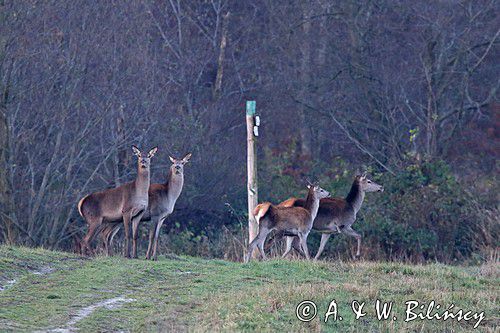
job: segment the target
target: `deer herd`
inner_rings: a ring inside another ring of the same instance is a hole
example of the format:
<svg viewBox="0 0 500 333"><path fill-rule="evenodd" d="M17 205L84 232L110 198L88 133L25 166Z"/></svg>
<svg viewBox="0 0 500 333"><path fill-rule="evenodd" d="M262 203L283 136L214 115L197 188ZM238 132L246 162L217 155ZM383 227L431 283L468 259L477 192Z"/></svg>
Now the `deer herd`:
<svg viewBox="0 0 500 333"><path fill-rule="evenodd" d="M158 255L158 245L160 230L165 220L173 211L177 200L181 194L184 182L184 166L191 157L191 152L181 159L169 157L172 163L165 183L157 184L150 184L150 170L151 158L157 153L157 146L144 155L135 145L131 147L138 159L137 176L135 180L117 187L89 194L78 202L78 211L85 221L88 227L87 233L82 240L80 246L82 254L87 255L92 254L91 242L99 232L107 255L112 255L112 241L122 225L125 234L124 255L128 258L137 258L137 243L139 222L150 221L149 243L145 259L156 260ZM322 234L320 244L314 259L318 259L332 234L341 233L356 238L357 242L356 256L359 257L361 246L361 235L352 229L352 225L355 221L367 192L383 192L383 187L370 180L363 174L355 177L348 195L344 198L331 198L329 192L323 189L317 184L308 184L308 193L306 198L290 198L276 205L269 202L262 203L256 206L253 213L258 225L258 235L249 243L244 261L248 263L256 247L265 260L264 244L268 235L273 231L286 238L286 248L282 257L287 256L293 249L310 260L307 238L312 229Z"/></svg>

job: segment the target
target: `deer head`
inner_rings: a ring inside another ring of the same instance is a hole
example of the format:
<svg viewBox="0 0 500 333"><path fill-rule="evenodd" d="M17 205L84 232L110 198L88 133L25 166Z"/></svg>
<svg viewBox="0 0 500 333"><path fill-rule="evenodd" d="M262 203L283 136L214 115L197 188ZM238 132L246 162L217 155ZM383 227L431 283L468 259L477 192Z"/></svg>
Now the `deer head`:
<svg viewBox="0 0 500 333"><path fill-rule="evenodd" d="M371 180L367 177L366 173L364 173L364 174L356 176L356 180L360 188L363 192L383 192L384 189L383 186L376 183Z"/></svg>
<svg viewBox="0 0 500 333"><path fill-rule="evenodd" d="M188 162L192 155L193 154L189 153L186 155L181 159L177 159L173 157L169 156L169 158L172 163L171 170L173 174L179 175L183 174L183 169L184 165Z"/></svg>
<svg viewBox="0 0 500 333"><path fill-rule="evenodd" d="M312 191L315 198L319 199L326 198L330 196L330 193L322 188L318 185L309 184L307 187L308 187L309 191Z"/></svg>
<svg viewBox="0 0 500 333"><path fill-rule="evenodd" d="M155 155L158 149L159 148L155 147L149 151L147 155L143 157L143 155L139 149L134 145L133 144L132 149L134 153L138 158L139 171L140 170L145 171L149 170L150 166L150 162L151 158Z"/></svg>

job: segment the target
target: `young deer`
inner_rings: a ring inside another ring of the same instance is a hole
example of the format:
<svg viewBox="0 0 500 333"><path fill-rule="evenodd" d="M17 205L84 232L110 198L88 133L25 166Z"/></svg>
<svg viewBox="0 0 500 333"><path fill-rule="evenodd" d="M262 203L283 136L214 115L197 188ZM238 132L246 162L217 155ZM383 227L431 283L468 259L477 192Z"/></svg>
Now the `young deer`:
<svg viewBox="0 0 500 333"><path fill-rule="evenodd" d="M149 238L149 242L146 259L156 260L159 235L160 229L166 218L173 212L175 204L183 189L184 177L184 166L189 160L192 154L190 153L181 159L177 159L169 157L172 164L170 168L166 183L160 184L152 184L149 188L149 205L142 217L141 221L151 221L151 225ZM121 225L120 223L109 223L104 228L101 235L104 243L107 254L111 256L112 241L119 229Z"/></svg>
<svg viewBox="0 0 500 333"><path fill-rule="evenodd" d="M253 213L256 216L259 227L258 233L255 239L249 244L245 260L245 262L248 262L255 247L257 246L264 260L266 257L264 249L264 243L269 233L274 230L284 233L287 236L298 236L302 249L307 259L310 259L307 244L307 237L312 227L313 223L318 211L319 203L320 199L328 197L330 193L316 185L308 185L308 193L307 198L303 207L285 207L275 206L270 203L264 203L256 207Z"/></svg>
<svg viewBox="0 0 500 333"><path fill-rule="evenodd" d="M382 192L384 187L370 180L364 174L356 177L355 178L350 191L346 198L325 198L320 201L318 213L313 224L313 229L322 233L319 249L314 259L318 259L324 249L326 243L333 233L341 233L356 238L357 242L357 249L356 256L360 257L361 239L361 235L352 229L352 224L356 221L356 216L362 205L366 192ZM279 204L282 207L304 207L307 202L303 199L291 198ZM290 251L292 245L297 250L301 252L298 240L291 237L287 237L287 247L286 252Z"/></svg>
<svg viewBox="0 0 500 333"><path fill-rule="evenodd" d="M85 220L89 229L82 241L82 251L85 255L91 252L89 245L93 238L96 232L101 226L103 222L123 221L125 228L125 237L126 241L125 250L125 257L130 257L130 241L132 238L132 257L137 258L137 230L139 222L148 205L148 191L150 184L150 159L154 156L157 151L157 147L150 150L146 157L143 157L141 152L136 146L132 146L134 153L138 158L138 171L137 178L133 181L115 188L93 193L82 198L78 204L78 210L80 214ZM130 225L132 228L132 234L130 231Z"/></svg>

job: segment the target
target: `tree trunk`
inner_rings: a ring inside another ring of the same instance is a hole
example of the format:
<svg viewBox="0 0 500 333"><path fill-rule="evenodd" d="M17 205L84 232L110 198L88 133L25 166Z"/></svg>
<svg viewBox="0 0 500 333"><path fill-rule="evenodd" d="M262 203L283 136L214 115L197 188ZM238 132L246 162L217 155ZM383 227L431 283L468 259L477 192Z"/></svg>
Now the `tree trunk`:
<svg viewBox="0 0 500 333"><path fill-rule="evenodd" d="M0 104L0 220L1 224L5 229L5 241L10 244L14 244L17 239L17 229L12 219L13 200L12 199L12 187L9 181L9 177L8 175L10 168L8 164L9 148L9 131L6 106L8 97L8 87L2 87L2 94Z"/></svg>
<svg viewBox="0 0 500 333"><path fill-rule="evenodd" d="M301 85L299 93L300 99L302 101L307 102L309 93L309 89L308 88L311 81L311 77L310 73L311 69L311 48L310 35L311 25L309 11L309 6L308 2L304 2L302 6L302 11L304 22L302 26L303 38L300 48L301 61L300 66L299 80ZM309 123L307 114L309 112L304 105L300 111L299 117L300 123L299 122L300 130L300 153L301 157L311 157L312 153L312 142L311 129Z"/></svg>
<svg viewBox="0 0 500 333"><path fill-rule="evenodd" d="M117 149L116 153L114 171L114 178L115 186L117 187L121 185L121 177L123 177L124 172L128 167L128 156L127 151L123 145L125 141L125 126L124 121L125 117L124 112L124 106L120 105L117 117L116 118L116 131L115 135L116 139L116 145Z"/></svg>
<svg viewBox="0 0 500 333"><path fill-rule="evenodd" d="M217 71L216 80L213 91L213 99L216 100L218 99L220 94L222 83L225 55L225 51L227 43L227 29L230 13L228 12L223 15L222 22L222 28L220 45L219 49L218 66Z"/></svg>

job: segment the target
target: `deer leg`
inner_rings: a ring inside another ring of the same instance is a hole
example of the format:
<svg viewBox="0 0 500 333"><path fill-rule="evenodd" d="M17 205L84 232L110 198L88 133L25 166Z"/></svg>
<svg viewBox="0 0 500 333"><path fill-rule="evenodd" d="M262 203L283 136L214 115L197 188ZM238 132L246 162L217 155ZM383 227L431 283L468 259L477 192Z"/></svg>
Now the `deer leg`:
<svg viewBox="0 0 500 333"><path fill-rule="evenodd" d="M300 240L298 237L293 237L292 247L302 256L305 256L304 250L303 252L301 245Z"/></svg>
<svg viewBox="0 0 500 333"><path fill-rule="evenodd" d="M131 212L128 212L123 215L124 230L125 236L125 240L124 255L126 258L130 258L130 245L131 232L130 228L131 224Z"/></svg>
<svg viewBox="0 0 500 333"><path fill-rule="evenodd" d="M298 234L302 249L303 250L307 260L310 260L310 257L307 245L307 240L308 232L307 234L303 233L300 233Z"/></svg>
<svg viewBox="0 0 500 333"><path fill-rule="evenodd" d="M263 246L266 238L270 231L270 230L263 226L264 225L259 225L259 231L257 235L252 241L249 245L247 249L247 253L245 257L245 263L248 263L255 247L258 246L260 252L265 261L266 258Z"/></svg>
<svg viewBox="0 0 500 333"><path fill-rule="evenodd" d="M317 260L323 251L326 244L331 235L330 233L324 233L321 235L321 239L319 248L317 253L314 258L314 260Z"/></svg>
<svg viewBox="0 0 500 333"><path fill-rule="evenodd" d="M141 213L137 214L132 220L132 258L137 258L137 248L138 230L138 226L143 214L142 210Z"/></svg>
<svg viewBox="0 0 500 333"><path fill-rule="evenodd" d="M156 226L153 249L152 258L152 260L157 260L157 251L159 240L159 236L162 225L166 218L160 218L162 219L158 219Z"/></svg>
<svg viewBox="0 0 500 333"><path fill-rule="evenodd" d="M264 244L267 237L267 235L269 232L262 237L258 239L260 240L257 242L257 246L261 255L263 260L267 260L267 257L264 250Z"/></svg>
<svg viewBox="0 0 500 333"><path fill-rule="evenodd" d="M101 233L101 238L103 245L105 254L106 253L109 257L110 253L109 244L108 240L110 235L111 234L113 229L113 225L109 224L104 224Z"/></svg>
<svg viewBox="0 0 500 333"><path fill-rule="evenodd" d="M246 254L244 262L247 263L249 262L250 258L255 247L257 245L258 237L256 237L248 246L247 250L247 254Z"/></svg>
<svg viewBox="0 0 500 333"><path fill-rule="evenodd" d="M294 240L294 237L292 236L286 236L286 247L285 251L282 256L282 258L284 258L289 254L292 249L292 244Z"/></svg>
<svg viewBox="0 0 500 333"><path fill-rule="evenodd" d="M155 232L156 232L157 222L156 224L156 219L152 218L151 221L151 226L149 234L149 240L148 247L146 255L146 259L148 260L151 258L153 245Z"/></svg>
<svg viewBox="0 0 500 333"><path fill-rule="evenodd" d="M113 255L113 240L116 235L119 231L121 226L121 224L117 224L109 239L110 256L111 255Z"/></svg>
<svg viewBox="0 0 500 333"><path fill-rule="evenodd" d="M89 255L87 254L91 252L90 246L89 246L94 237L96 232L100 226L102 222L102 218L98 218L89 222L89 229L87 233L83 239L81 248L83 256L84 255Z"/></svg>
<svg viewBox="0 0 500 333"><path fill-rule="evenodd" d="M352 236L352 237L356 238L357 242L357 248L356 257L359 257L360 255L361 241L361 235L355 231L349 226L346 227L340 230L346 235Z"/></svg>
<svg viewBox="0 0 500 333"><path fill-rule="evenodd" d="M113 254L113 239L118 232L121 226L120 224L116 224L109 227L106 231L105 247L106 247L108 256L112 256Z"/></svg>
<svg viewBox="0 0 500 333"><path fill-rule="evenodd" d="M110 231L109 230L110 226L105 226L101 232L101 238L103 245L105 253L109 256L109 250L107 240Z"/></svg>

